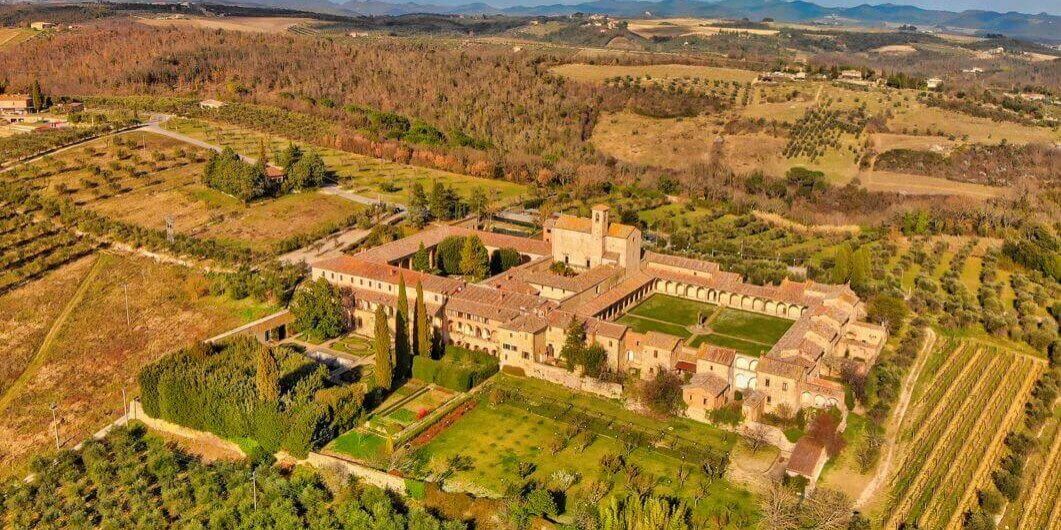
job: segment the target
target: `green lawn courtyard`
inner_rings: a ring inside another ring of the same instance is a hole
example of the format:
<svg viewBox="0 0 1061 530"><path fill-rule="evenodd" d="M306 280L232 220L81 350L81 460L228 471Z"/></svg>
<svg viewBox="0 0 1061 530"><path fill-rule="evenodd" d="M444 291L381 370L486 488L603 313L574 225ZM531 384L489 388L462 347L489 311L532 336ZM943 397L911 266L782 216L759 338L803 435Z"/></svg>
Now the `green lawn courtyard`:
<svg viewBox="0 0 1061 530"><path fill-rule="evenodd" d="M686 339L689 346L696 347L704 343L731 348L749 356L760 356L770 349L791 326L793 322L786 319L730 308L721 308L716 305L660 294L654 294L630 310L616 321L640 333L654 331ZM695 328L701 316L706 318L707 333Z"/></svg>

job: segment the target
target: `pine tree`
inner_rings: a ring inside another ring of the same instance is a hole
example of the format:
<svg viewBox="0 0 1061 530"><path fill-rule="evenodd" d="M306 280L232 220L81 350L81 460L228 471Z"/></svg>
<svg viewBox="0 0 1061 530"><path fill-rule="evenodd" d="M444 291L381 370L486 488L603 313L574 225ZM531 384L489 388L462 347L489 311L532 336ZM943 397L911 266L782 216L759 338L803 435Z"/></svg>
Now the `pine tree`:
<svg viewBox="0 0 1061 530"><path fill-rule="evenodd" d="M375 379L378 386L390 390L393 383L393 369L391 338L386 316L384 313L382 305L379 305L375 313L375 328L374 343L376 367Z"/></svg>
<svg viewBox="0 0 1061 530"><path fill-rule="evenodd" d="M415 344L414 354L420 355L429 358L431 357L432 341L432 331L427 314L426 306L424 300L422 283L418 282L416 286L415 325L416 329L414 338Z"/></svg>
<svg viewBox="0 0 1061 530"><path fill-rule="evenodd" d="M257 391L259 399L263 401L274 402L278 400L280 391L279 376L279 367L275 358L269 348L265 347L259 347L257 359L256 380Z"/></svg>
<svg viewBox="0 0 1061 530"><path fill-rule="evenodd" d="M430 257L422 241L413 257L412 263L412 267L414 270L424 272L430 270Z"/></svg>
<svg viewBox="0 0 1061 530"><path fill-rule="evenodd" d="M397 309L395 320L395 365L397 377L402 378L408 377L411 373L411 355L409 341L409 331L408 326L409 320L409 307L404 276L399 276Z"/></svg>
<svg viewBox="0 0 1061 530"><path fill-rule="evenodd" d="M489 256L485 247L479 239L478 236L470 235L465 240L461 255L460 269L463 274L477 281L486 277L489 270Z"/></svg>

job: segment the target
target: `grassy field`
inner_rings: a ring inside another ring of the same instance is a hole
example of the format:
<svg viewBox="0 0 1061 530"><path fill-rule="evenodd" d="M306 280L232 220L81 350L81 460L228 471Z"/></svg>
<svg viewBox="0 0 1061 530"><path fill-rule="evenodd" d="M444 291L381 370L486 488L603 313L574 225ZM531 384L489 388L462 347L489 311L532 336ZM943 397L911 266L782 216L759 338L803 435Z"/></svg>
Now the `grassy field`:
<svg viewBox="0 0 1061 530"><path fill-rule="evenodd" d="M288 237L315 232L327 227L342 224L350 217L364 210L364 206L337 196L315 192L295 193L247 204L200 184L206 152L170 138L149 133L136 132L121 135L124 145L117 146L110 140L100 140L35 163L35 171L23 171L48 193L65 196L79 204L117 219L157 229L165 229L167 217L172 218L176 231L202 237L231 241L257 250L268 251L278 242Z"/></svg>
<svg viewBox="0 0 1061 530"><path fill-rule="evenodd" d="M50 339L11 388L4 392L0 420L0 475L24 473L30 455L47 451L53 443L49 404L55 402L61 422L59 429L63 445L69 447L79 442L116 417L121 409L123 387L131 397L136 394L136 375L142 367L175 349L267 314L275 309L268 305L204 295L209 281L200 273L181 267L160 264L151 260L104 253L99 255L96 271L63 319L46 324L51 330ZM76 270L55 272L44 281L77 282L80 274ZM24 337L30 344L20 348L40 349L39 333ZM28 290L47 288L32 284L22 288ZM67 292L71 286L49 287Z"/></svg>
<svg viewBox="0 0 1061 530"><path fill-rule="evenodd" d="M881 514L888 528L904 522L924 528L960 527L961 514L975 503L975 489L990 481L989 473L1000 457L1004 437L1021 417L1024 403L1035 379L1046 365L1040 360L973 341L962 345L954 353L928 365L928 374L919 379L904 427L900 433L897 465L889 483L890 499ZM952 348L954 344L944 340L943 348Z"/></svg>
<svg viewBox="0 0 1061 530"><path fill-rule="evenodd" d="M697 324L697 318L701 316L710 317L717 310L718 306L697 301L667 295L655 294L630 310L629 313L633 315L671 322L686 326Z"/></svg>
<svg viewBox="0 0 1061 530"><path fill-rule="evenodd" d="M0 50L11 47L13 47L31 38L36 35L36 31L22 28L0 28Z"/></svg>
<svg viewBox="0 0 1061 530"><path fill-rule="evenodd" d="M702 473L692 465L648 447L635 447L632 451L614 438L598 435L583 449L573 442L554 453L551 448L553 440L571 426L563 417L547 417L522 406L516 401L494 405L484 400L422 448L419 456L437 462L460 454L470 459L470 468L455 473L448 479L449 485L490 496L501 496L507 484L519 480L518 468L521 462L531 463L534 467L529 477L548 484L556 472L577 473L581 478L567 493L569 507L574 505L573 500L585 496L598 480L608 480L607 495L619 495L628 490L631 475L621 472L612 475L603 470L599 462L606 454L624 454L627 463L635 465L656 493L690 497ZM678 419L661 421L628 411L618 403L570 391L541 381L503 376L501 384L516 390L523 400L536 400L543 396L569 400L572 404L618 420L633 422L653 429L673 428L690 437L726 450L733 445L727 434L706 425ZM696 508L696 512L712 512L724 507L736 511L734 517L754 519L756 508L752 494L724 480L711 480L706 496ZM678 481L678 469L683 465L690 466L690 478L684 482Z"/></svg>
<svg viewBox="0 0 1061 530"><path fill-rule="evenodd" d="M4 362L0 364L0 396L2 396L28 365L56 319L77 290L79 284L91 268L96 258L89 256L66 265L40 279L0 296L0 351L4 352L3 356Z"/></svg>
<svg viewBox="0 0 1061 530"><path fill-rule="evenodd" d="M486 191L488 197L498 203L507 203L526 193L526 187L520 184L499 180L484 179L420 167L395 163L328 148L313 146L229 125L188 119L173 119L164 124L167 128L216 145L231 147L240 154L252 157L258 157L264 143L267 155L274 159L278 153L292 143L304 148L316 150L344 188L369 197L402 203L408 200L409 189L413 182L420 182L428 191L435 180L453 187L461 196L468 197L474 188L479 187Z"/></svg>
<svg viewBox="0 0 1061 530"><path fill-rule="evenodd" d="M687 344L691 347L698 347L704 343L733 349L743 354L755 357L758 357L768 352L771 346L727 336L715 334L708 334L706 335L698 335L692 338Z"/></svg>

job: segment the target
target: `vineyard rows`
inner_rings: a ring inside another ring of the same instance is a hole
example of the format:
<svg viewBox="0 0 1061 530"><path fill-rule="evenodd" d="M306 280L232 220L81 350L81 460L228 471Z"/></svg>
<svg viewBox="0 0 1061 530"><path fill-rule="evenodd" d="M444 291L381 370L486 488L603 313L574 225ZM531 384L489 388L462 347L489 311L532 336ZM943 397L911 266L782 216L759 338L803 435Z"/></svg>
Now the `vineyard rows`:
<svg viewBox="0 0 1061 530"><path fill-rule="evenodd" d="M1061 431L1055 433L1043 471L1036 479L1035 485L1021 515L1018 528L1037 528L1051 530L1058 530L1061 526L1061 470Z"/></svg>
<svg viewBox="0 0 1061 530"><path fill-rule="evenodd" d="M50 271L93 251L96 247L93 243L58 227L48 220L37 218L38 212L21 209L12 204L0 203L0 276L0 293L4 293L26 282L39 277Z"/></svg>
<svg viewBox="0 0 1061 530"><path fill-rule="evenodd" d="M961 513L972 500L975 488L986 479L987 473L998 459L1005 435L1020 416L1022 406L1041 367L1039 363L1028 358L964 342L953 351L948 359L939 365L937 377L931 378L931 386L916 404L911 421L902 436L906 453L901 459L891 483L892 498L887 512L889 516L886 528L895 528L904 523L915 524L920 528L947 528L959 526Z"/></svg>
<svg viewBox="0 0 1061 530"><path fill-rule="evenodd" d="M943 356L945 360L940 367L925 366L926 375L921 376L926 378L927 389L921 397L915 401L907 417L910 425L923 425L924 416L930 412L929 407L939 404L944 393L951 387L950 383L954 381L964 370L970 366L973 355L977 353L975 349L966 347L966 343L961 343L960 346L954 347L950 344L945 345Z"/></svg>

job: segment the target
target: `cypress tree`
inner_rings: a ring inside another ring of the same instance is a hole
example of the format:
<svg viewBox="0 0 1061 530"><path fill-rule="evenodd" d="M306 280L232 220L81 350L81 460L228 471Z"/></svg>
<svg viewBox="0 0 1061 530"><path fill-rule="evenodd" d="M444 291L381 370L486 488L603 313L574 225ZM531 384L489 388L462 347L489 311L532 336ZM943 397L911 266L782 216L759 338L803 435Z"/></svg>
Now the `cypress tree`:
<svg viewBox="0 0 1061 530"><path fill-rule="evenodd" d="M475 280L481 280L487 276L489 269L489 256L485 247L476 235L470 235L465 241L461 253L460 269L463 274Z"/></svg>
<svg viewBox="0 0 1061 530"><path fill-rule="evenodd" d="M561 350L561 355L564 359L568 369L572 370L577 362L581 361L585 347L586 336L585 329L582 323L573 318L567 327L564 345Z"/></svg>
<svg viewBox="0 0 1061 530"><path fill-rule="evenodd" d="M414 339L415 343L415 354L430 358L432 346L431 335L431 327L427 315L422 286L422 282L417 282L416 289L416 306L415 304L416 320L415 322L416 332Z"/></svg>
<svg viewBox="0 0 1061 530"><path fill-rule="evenodd" d="M411 372L411 355L409 341L409 331L408 327L409 319L409 307L404 276L399 276L397 309L395 320L395 343L396 375L400 378L406 378Z"/></svg>
<svg viewBox="0 0 1061 530"><path fill-rule="evenodd" d="M383 306L379 305L375 313L375 328L374 345L376 361L376 382L378 386L390 390L393 383L393 370L392 353L390 331L387 322L387 318L383 310Z"/></svg>
<svg viewBox="0 0 1061 530"><path fill-rule="evenodd" d="M258 350L256 376L256 383L258 396L262 401L273 402L278 401L280 392L279 375L279 367L275 358L269 348L265 347L259 347Z"/></svg>
<svg viewBox="0 0 1061 530"><path fill-rule="evenodd" d="M430 270L430 257L422 241L413 257L412 263L412 267L414 270L423 272Z"/></svg>
<svg viewBox="0 0 1061 530"><path fill-rule="evenodd" d="M44 109L45 100L39 81L35 79L32 84L30 92L31 100L35 112L39 112Z"/></svg>

